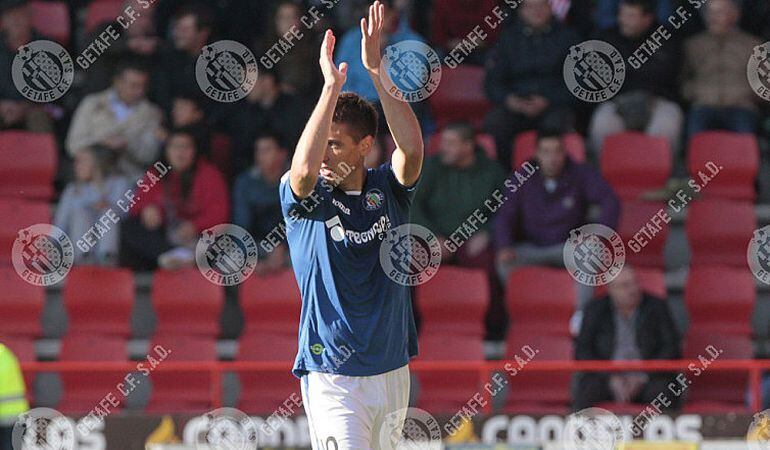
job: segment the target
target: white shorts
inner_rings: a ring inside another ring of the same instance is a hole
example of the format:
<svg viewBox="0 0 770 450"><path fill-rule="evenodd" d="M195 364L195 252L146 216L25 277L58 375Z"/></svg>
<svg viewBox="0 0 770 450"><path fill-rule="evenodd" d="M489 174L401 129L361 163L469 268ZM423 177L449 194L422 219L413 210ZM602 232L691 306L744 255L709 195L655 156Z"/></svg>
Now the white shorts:
<svg viewBox="0 0 770 450"><path fill-rule="evenodd" d="M303 402L310 430L310 438L313 450L390 450L392 446L390 436L400 436L408 408L410 385L408 364L392 371L373 376L356 377L315 372L310 372L301 378L301 389Z"/></svg>

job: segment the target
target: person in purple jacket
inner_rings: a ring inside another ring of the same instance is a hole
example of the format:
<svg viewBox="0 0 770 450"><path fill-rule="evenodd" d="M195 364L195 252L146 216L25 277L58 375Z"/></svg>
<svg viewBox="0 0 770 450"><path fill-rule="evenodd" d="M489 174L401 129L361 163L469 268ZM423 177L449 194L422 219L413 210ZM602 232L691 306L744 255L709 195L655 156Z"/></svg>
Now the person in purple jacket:
<svg viewBox="0 0 770 450"><path fill-rule="evenodd" d="M585 164L576 163L568 157L565 150L561 132L553 130L539 130L537 140L537 148L534 158L538 170L512 194L500 209L495 221L495 240L497 249L496 264L498 273L504 284L513 268L529 265L542 265L563 267L563 248L571 230L591 222L598 222L616 230L620 211L619 201L613 190L595 169ZM579 332L580 312L593 295L593 287L576 283L577 313L570 326L573 333ZM593 205L598 205L601 211L598 220L589 220L589 208ZM511 177L516 185L517 178Z"/></svg>

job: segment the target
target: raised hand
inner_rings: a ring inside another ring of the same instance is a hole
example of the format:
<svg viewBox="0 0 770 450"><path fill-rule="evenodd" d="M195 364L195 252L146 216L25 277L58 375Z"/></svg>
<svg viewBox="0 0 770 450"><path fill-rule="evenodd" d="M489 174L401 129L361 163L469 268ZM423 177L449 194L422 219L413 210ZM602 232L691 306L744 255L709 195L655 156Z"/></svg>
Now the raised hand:
<svg viewBox="0 0 770 450"><path fill-rule="evenodd" d="M346 62L341 63L338 69L333 60L333 53L336 41L336 38L331 30L327 30L325 34L323 42L321 46L319 61L325 84L329 86L342 87L346 80L346 75L348 66Z"/></svg>
<svg viewBox="0 0 770 450"><path fill-rule="evenodd" d="M379 71L381 59L381 37L384 20L384 6L379 1L375 1L369 8L368 15L368 19L362 18L360 22L362 37L361 50L362 48L362 61L365 68L373 75L379 75Z"/></svg>

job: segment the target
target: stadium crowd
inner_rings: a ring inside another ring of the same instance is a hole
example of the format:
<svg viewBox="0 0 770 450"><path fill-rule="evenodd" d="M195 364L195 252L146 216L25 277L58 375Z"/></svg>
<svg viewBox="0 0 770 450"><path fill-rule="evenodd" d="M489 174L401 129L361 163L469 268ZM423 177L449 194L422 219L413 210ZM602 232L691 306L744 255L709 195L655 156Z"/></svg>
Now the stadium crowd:
<svg viewBox="0 0 770 450"><path fill-rule="evenodd" d="M231 222L246 228L259 243L282 221L277 189L321 85L317 56L322 31L332 27L339 38L334 60L349 63L346 88L376 102L377 95L360 60L360 30L357 23L368 1L342 0L308 29L306 12L320 2L281 0L199 2L180 0L159 0L129 28L84 70L78 68L71 91L55 103L37 104L23 98L7 75L19 45L47 37L47 29L34 28L30 1L0 0L0 129L54 133L59 150L54 223L72 236L83 236L103 212L159 160L172 169L124 215L117 232L110 233L85 253L77 252L76 264L118 266L144 271L195 266L194 247L200 232L216 224ZM433 231L442 243L517 169L514 141L527 131L538 131L533 159L539 169L458 252L444 252L444 264L485 270L490 294L485 339L503 341L509 326L504 291L512 269L528 265L563 267L562 249L570 230L592 221L618 229L622 197L601 175L597 164L607 137L630 129L666 139L671 151L675 175L684 176L688 141L701 131L717 129L762 135L768 132L768 110L746 81L746 64L754 47L770 38L770 3L764 0L711 0L636 70L627 70L625 85L614 99L594 106L577 100L565 85L562 68L570 47L590 37L611 42L627 58L686 1L672 0L526 0L464 60L463 65L484 67L483 89L491 106L486 116L440 123L426 101L413 104L432 153L426 160L412 219ZM575 282L576 309L571 324L577 359L674 359L681 356L680 337L664 303L641 287L630 269L596 302L593 289ZM502 1L490 0L387 0L387 44L413 39L427 42L443 56L450 53ZM232 39L247 45L260 61L259 76L249 96L235 103L218 103L204 96L196 81L195 65L202 46L220 39ZM576 409L608 400L648 402L667 380L641 372L618 376L585 376L574 400ZM92 2L71 1L71 33L60 43L77 55L112 21L86 27L84 19ZM257 273L270 273L289 267L288 250L284 244L268 252L261 249ZM296 28L306 34L279 58L259 59ZM393 144L383 128L367 164L373 167L384 162ZM583 135L588 159L578 161L565 146L566 134ZM482 146L478 137L483 134L492 138Z"/></svg>

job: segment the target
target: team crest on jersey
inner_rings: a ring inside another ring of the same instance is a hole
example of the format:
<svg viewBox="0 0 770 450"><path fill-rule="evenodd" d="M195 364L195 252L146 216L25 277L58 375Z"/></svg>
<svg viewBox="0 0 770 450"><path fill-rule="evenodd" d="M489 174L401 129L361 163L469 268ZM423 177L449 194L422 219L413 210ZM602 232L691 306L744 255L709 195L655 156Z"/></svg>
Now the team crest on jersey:
<svg viewBox="0 0 770 450"><path fill-rule="evenodd" d="M365 209L369 211L374 211L380 209L384 201L384 194L378 189L370 189L366 194L363 200Z"/></svg>

